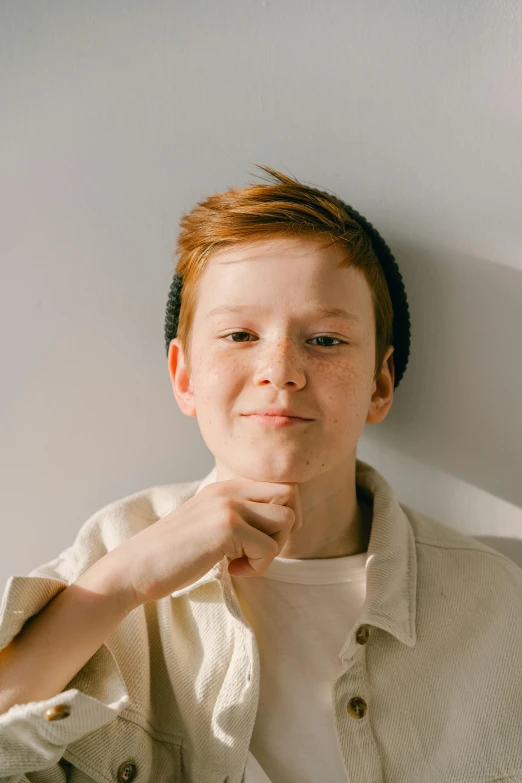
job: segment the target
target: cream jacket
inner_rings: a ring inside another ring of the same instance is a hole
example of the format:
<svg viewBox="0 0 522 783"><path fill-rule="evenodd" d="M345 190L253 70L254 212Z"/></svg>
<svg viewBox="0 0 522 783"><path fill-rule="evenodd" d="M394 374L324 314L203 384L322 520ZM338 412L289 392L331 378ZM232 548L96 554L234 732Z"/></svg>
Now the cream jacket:
<svg viewBox="0 0 522 783"><path fill-rule="evenodd" d="M507 557L398 502L390 485L373 467L357 459L356 482L374 508L368 552L366 602L344 651L344 665L332 689L340 746L350 783L522 783L522 570ZM131 612L60 694L44 701L15 705L0 718L0 783L109 783L134 780L138 783L241 783L257 708L260 668L256 639L241 610L224 559L196 582L158 601L145 604ZM194 496L202 481L152 487L106 505L83 524L71 546L27 576L11 576L7 582L0 607L0 650L18 634L25 622L106 553ZM215 480L215 468L203 481Z"/></svg>

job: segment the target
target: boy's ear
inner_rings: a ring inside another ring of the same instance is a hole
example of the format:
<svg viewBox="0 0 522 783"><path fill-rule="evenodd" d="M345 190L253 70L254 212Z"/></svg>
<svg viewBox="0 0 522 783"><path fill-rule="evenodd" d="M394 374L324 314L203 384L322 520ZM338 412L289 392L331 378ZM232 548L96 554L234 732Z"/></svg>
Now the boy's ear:
<svg viewBox="0 0 522 783"><path fill-rule="evenodd" d="M173 338L169 344L168 363L168 368L174 395L181 411L186 415L190 417L196 417L196 412L194 402L194 395L191 378L188 373L185 363L185 359L182 347L178 338Z"/></svg>
<svg viewBox="0 0 522 783"><path fill-rule="evenodd" d="M366 421L370 423L378 423L386 417L390 409L393 402L395 370L393 357L394 347L390 345L385 355L380 373L374 382L374 389Z"/></svg>

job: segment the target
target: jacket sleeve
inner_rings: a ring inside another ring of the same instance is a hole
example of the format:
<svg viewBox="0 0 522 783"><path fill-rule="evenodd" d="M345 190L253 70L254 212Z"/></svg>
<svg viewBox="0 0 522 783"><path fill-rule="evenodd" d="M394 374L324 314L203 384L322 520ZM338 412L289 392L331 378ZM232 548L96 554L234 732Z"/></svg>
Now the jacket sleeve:
<svg viewBox="0 0 522 783"><path fill-rule="evenodd" d="M0 717L0 783L21 783L32 780L31 771L36 773L34 779L41 783L56 783L67 780L59 762L68 744L116 719L129 702L129 696L115 659L107 644L103 644L68 684L65 690L46 700L14 705ZM0 606L0 650L5 648L20 631L27 620L39 612L58 594L77 578L78 564L74 546L60 553L53 561L39 567L26 576L13 576L8 579Z"/></svg>

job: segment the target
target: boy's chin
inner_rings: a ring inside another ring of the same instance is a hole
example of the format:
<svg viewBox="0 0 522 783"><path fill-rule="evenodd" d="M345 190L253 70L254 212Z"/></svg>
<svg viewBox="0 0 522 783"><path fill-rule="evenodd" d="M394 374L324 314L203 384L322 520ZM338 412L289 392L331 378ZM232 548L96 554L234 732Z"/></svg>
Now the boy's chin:
<svg viewBox="0 0 522 783"><path fill-rule="evenodd" d="M234 474L251 481L259 481L278 483L300 483L310 480L315 474L309 465L301 465L297 459L293 464L277 465L265 465L259 464L255 465L243 463L237 466L232 472Z"/></svg>

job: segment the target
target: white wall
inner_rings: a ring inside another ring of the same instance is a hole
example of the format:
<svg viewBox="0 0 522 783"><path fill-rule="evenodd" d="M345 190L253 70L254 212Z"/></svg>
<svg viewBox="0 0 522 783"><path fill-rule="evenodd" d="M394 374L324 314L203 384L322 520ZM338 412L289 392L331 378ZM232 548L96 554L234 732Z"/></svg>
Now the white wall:
<svg viewBox="0 0 522 783"><path fill-rule="evenodd" d="M411 307L413 340L409 366L388 417L381 425L367 425L357 454L387 475L400 500L505 552L522 565L522 373L519 361L522 330L522 22L518 0L352 0L242 0L177 2L18 0L0 6L1 215L0 314L2 373L0 388L1 499L0 582L48 560L71 543L84 520L104 504L150 485L201 478L214 464L194 420L183 417L172 394L163 343L163 322L179 216L208 194L256 181L254 163L266 163L339 195L368 218L389 242L403 272Z"/></svg>

